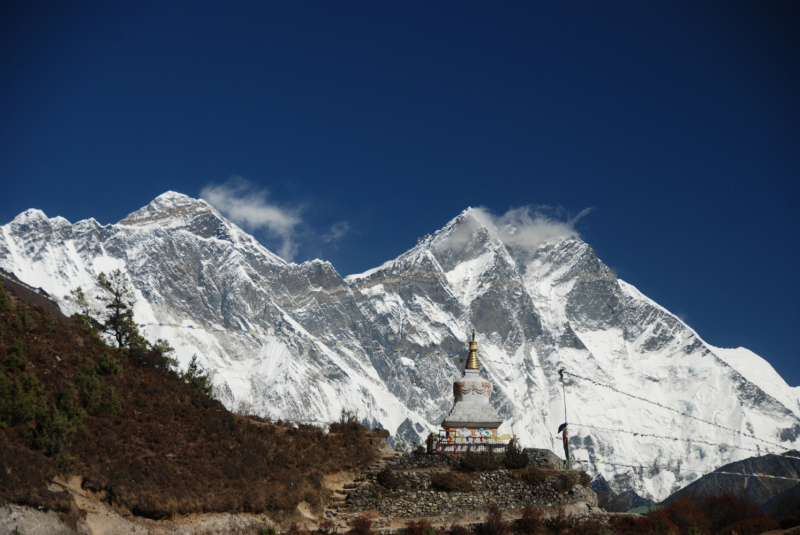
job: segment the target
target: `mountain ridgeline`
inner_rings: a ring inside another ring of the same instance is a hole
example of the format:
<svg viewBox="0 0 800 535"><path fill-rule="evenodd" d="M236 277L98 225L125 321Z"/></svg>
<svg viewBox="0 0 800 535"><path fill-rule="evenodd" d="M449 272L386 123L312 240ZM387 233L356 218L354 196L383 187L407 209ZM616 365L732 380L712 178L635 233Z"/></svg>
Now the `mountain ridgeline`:
<svg viewBox="0 0 800 535"><path fill-rule="evenodd" d="M194 355L213 376L216 397L230 408L245 407L260 415L287 419L335 420L343 409L355 411L366 425L385 428L401 440L418 443L437 427L452 407L452 383L462 374L468 334L477 329L482 373L496 385L492 403L506 422L499 432L517 435L524 446L561 450L555 430L565 420L565 392L573 458L627 465L591 465L616 492L629 491L658 502L713 468L749 457L758 449L797 448L800 429L798 390L787 385L766 361L745 349L720 349L707 344L681 320L614 275L587 244L574 234L533 243L511 240L471 208L397 258L365 273L342 278L330 263L316 260L298 265L281 260L203 201L169 191L114 225L102 226L92 219L74 223L30 209L0 228L0 267L55 297L65 314L75 310L63 297L80 285L91 304L102 292L97 283L97 274L118 269L129 276L136 293L135 318L148 340L167 339L184 368ZM557 371L562 368L632 396L569 375L563 384ZM669 470L631 469L628 465L664 467ZM689 438L727 447L685 441ZM722 426L709 425L681 413Z"/></svg>

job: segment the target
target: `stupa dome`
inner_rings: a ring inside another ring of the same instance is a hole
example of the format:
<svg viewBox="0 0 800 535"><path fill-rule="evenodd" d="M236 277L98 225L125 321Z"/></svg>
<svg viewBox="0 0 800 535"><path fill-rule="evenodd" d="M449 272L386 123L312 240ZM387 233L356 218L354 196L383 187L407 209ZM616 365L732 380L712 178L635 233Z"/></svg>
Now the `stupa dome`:
<svg viewBox="0 0 800 535"><path fill-rule="evenodd" d="M497 428L504 422L489 401L493 390L493 383L481 377L480 372L480 367L477 355L477 344L474 329L470 343L467 363L462 380L454 382L454 393L455 403L452 410L442 423L442 427L449 433L454 432L458 435L465 435L468 431L470 436L496 436Z"/></svg>

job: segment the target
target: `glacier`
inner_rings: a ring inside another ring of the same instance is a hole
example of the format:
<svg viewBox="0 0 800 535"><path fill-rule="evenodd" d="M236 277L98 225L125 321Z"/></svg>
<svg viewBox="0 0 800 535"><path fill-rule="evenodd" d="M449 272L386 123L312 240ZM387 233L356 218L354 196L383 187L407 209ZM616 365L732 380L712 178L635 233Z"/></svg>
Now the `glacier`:
<svg viewBox="0 0 800 535"><path fill-rule="evenodd" d="M475 209L468 209L399 257L364 273L343 277L326 261L287 263L203 201L169 191L116 224L102 225L93 219L72 223L31 208L0 228L0 267L54 297L66 315L76 310L65 298L78 285L99 308L97 274L119 269L131 279L136 297L134 315L148 340L167 339L184 367L194 354L213 377L216 396L230 409L247 406L260 415L293 420L335 421L343 409L354 411L367 426L381 426L408 443L420 442L441 423L453 405L452 383L462 375L469 332L477 329L482 373L496 385L492 404L505 421L499 432L516 435L524 446L561 451L557 425L568 420L574 459L594 459L627 466L587 465L587 470L604 477L615 491L629 490L658 501L718 466L752 456L753 452L797 448L800 435L800 389L790 387L764 359L743 348L719 349L703 341L687 324L616 276L577 235L566 234L534 243L508 239L509 229L498 230ZM731 429L721 429L571 376L560 382L557 370L562 369ZM726 449L685 439L729 444ZM631 467L660 466L671 471ZM669 435L672 440L641 435ZM637 431L638 436L611 430Z"/></svg>

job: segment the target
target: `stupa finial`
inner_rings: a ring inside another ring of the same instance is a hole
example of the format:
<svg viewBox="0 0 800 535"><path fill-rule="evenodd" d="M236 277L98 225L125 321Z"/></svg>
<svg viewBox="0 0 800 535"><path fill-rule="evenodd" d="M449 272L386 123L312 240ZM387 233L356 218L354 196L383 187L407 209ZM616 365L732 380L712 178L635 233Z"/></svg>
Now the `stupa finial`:
<svg viewBox="0 0 800 535"><path fill-rule="evenodd" d="M475 330L473 329L472 335L472 339L469 345L469 353L467 361L466 370L479 370L479 363L477 355L477 343L475 340Z"/></svg>

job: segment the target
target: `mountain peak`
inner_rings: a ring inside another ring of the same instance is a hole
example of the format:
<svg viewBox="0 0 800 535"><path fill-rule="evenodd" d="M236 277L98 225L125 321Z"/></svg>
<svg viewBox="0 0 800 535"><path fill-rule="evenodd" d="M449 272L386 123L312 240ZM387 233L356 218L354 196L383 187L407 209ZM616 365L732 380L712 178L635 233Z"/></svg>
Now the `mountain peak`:
<svg viewBox="0 0 800 535"><path fill-rule="evenodd" d="M42 220L47 221L48 219L44 212L38 209L28 209L16 216L12 222L16 224L25 224L33 221Z"/></svg>
<svg viewBox="0 0 800 535"><path fill-rule="evenodd" d="M185 226L187 222L204 215L212 214L221 220L222 218L218 212L202 199L195 199L186 195L172 191L167 191L157 197L146 206L130 214L119 222L120 225L142 227L176 227Z"/></svg>

